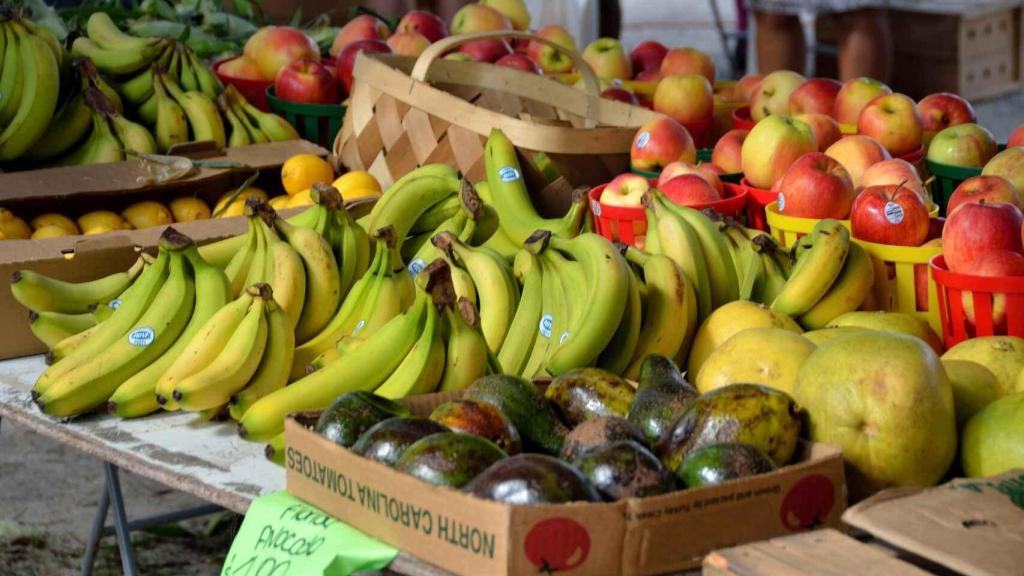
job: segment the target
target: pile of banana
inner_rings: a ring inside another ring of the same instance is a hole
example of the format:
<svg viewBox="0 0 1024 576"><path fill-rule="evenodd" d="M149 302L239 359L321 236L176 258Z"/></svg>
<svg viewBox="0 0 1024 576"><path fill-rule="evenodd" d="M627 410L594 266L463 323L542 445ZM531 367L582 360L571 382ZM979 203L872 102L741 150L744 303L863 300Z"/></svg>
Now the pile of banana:
<svg viewBox="0 0 1024 576"><path fill-rule="evenodd" d="M139 38L120 31L106 12L94 12L88 19L84 36L74 39L69 52L47 31L11 14L0 14L0 163L25 159L18 167L96 164L124 160L127 153L164 153L174 145L196 141L212 141L219 147L295 139L300 136L284 118L255 109L231 86L226 91L213 71L186 44L163 38Z"/></svg>

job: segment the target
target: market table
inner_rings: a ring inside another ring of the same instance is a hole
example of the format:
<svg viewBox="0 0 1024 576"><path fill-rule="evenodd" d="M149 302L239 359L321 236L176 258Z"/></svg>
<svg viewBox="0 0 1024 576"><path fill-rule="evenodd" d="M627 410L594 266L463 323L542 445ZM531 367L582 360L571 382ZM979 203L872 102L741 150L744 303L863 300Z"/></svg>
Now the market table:
<svg viewBox="0 0 1024 576"><path fill-rule="evenodd" d="M91 455L104 462L105 483L83 557L81 574L90 575L98 543L103 536L113 533L117 536L124 574L137 574L130 538L130 531L211 513L223 508L243 515L255 498L283 489L285 485L285 470L265 459L263 444L246 442L238 437L232 425L201 422L194 413L162 413L139 419L123 420L107 414L100 414L63 421L45 415L31 402L30 389L45 367L43 355L0 361L0 418ZM198 498L211 504L129 521L121 493L119 473L122 469ZM391 566L392 570L412 576L437 576L445 573L400 552ZM105 526L109 508L113 510L113 527Z"/></svg>

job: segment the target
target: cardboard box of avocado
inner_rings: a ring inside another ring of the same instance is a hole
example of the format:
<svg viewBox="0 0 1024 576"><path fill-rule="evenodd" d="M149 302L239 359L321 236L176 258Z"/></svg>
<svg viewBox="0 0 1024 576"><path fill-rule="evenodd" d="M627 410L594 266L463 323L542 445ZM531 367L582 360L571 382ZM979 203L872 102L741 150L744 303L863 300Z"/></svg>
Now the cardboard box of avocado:
<svg viewBox="0 0 1024 576"><path fill-rule="evenodd" d="M576 574L657 574L695 567L714 549L826 526L839 527L846 500L843 465L839 448L798 441L800 424L792 401L782 393L750 385L732 386L698 397L681 389L682 377L671 368L658 377L643 378L635 395L629 383L604 375L563 375L545 388L508 376L491 376L478 381L465 391L412 397L399 401L399 407L363 392L346 394L322 414L303 414L287 419L284 454L288 491L353 526L424 561L457 574L531 574L553 572ZM506 426L475 428L481 422L506 422ZM610 414L628 414L628 420L606 417ZM650 441L661 428L663 441ZM496 441L483 442L469 431Z"/></svg>
<svg viewBox="0 0 1024 576"><path fill-rule="evenodd" d="M225 149L222 155L206 156L205 160L236 162L248 168L200 168L186 177L157 184L146 183L149 174L138 160L106 164L37 170L0 174L0 205L26 220L45 212L57 212L73 218L83 213L101 209L119 212L128 205L143 200L167 201L178 196L197 196L212 206L221 195L240 186L257 170L261 173L255 184L274 194L280 187L280 168L287 159L298 153L326 154L326 149L302 140ZM120 231L91 236L71 236L34 240L0 240L0 277L5 281L0 293L0 316L13 319L0 336L0 360L46 352L46 347L33 336L28 323L21 319L30 312L14 300L9 289L10 278L15 271L27 269L66 281L87 281L126 270L138 259L138 251L155 247L164 227ZM223 218L173 224L176 228L200 244L244 232L246 228L245 218Z"/></svg>

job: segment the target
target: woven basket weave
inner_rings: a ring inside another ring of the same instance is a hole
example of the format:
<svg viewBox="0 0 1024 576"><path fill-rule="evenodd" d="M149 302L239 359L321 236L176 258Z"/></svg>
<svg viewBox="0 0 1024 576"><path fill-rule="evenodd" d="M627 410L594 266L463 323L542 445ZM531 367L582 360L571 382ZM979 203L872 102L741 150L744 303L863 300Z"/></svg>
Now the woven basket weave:
<svg viewBox="0 0 1024 576"><path fill-rule="evenodd" d="M450 164L472 181L484 180L483 144L492 128L501 128L517 148L527 181L534 191L561 177L573 187L596 185L628 170L629 152L637 127L659 115L646 109L599 97L599 84L592 71L578 55L537 37L518 32L486 32L445 38L429 47L418 59L395 56L358 54L354 70L355 83L341 131L335 141L334 151L350 169L368 170L385 186L416 167L432 163ZM542 76L492 64L447 60L439 57L470 40L524 38L548 44L570 56L581 73L585 91ZM566 204L567 198L539 203L541 211L557 210Z"/></svg>

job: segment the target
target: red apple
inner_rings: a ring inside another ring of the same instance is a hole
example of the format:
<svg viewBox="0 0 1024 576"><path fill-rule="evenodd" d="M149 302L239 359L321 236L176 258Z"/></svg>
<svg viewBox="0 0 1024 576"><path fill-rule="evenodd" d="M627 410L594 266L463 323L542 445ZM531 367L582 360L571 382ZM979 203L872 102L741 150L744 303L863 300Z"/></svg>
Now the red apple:
<svg viewBox="0 0 1024 576"><path fill-rule="evenodd" d="M1024 123L1021 123L1013 132L1010 136L1007 142L1007 147L1017 147L1024 146Z"/></svg>
<svg viewBox="0 0 1024 576"><path fill-rule="evenodd" d="M633 93L623 88L615 87L607 88L601 92L601 97L619 101L634 105L639 105L639 102Z"/></svg>
<svg viewBox="0 0 1024 576"><path fill-rule="evenodd" d="M862 175L868 167L874 164L891 158L890 154L878 141L871 137L862 135L850 135L842 138L827 149L825 153L839 161L849 173L855 188L860 188Z"/></svg>
<svg viewBox="0 0 1024 576"><path fill-rule="evenodd" d="M240 56L222 63L217 67L217 72L227 77L234 78L252 80L265 80L264 76L254 61L245 56Z"/></svg>
<svg viewBox="0 0 1024 576"><path fill-rule="evenodd" d="M538 65L526 56L521 54L512 53L501 57L495 63L495 65L508 67L535 74L542 74L541 70Z"/></svg>
<svg viewBox="0 0 1024 576"><path fill-rule="evenodd" d="M714 64L708 55L692 47L683 47L668 50L662 60L659 68L662 76L696 74L704 76L711 83L715 83L716 73Z"/></svg>
<svg viewBox="0 0 1024 576"><path fill-rule="evenodd" d="M666 76L660 81L655 90L653 101L654 110L667 115L684 124L706 120L713 116L713 93L711 84L705 77L696 74Z"/></svg>
<svg viewBox="0 0 1024 576"><path fill-rule="evenodd" d="M721 196L707 180L698 174L685 174L674 178L659 187L669 200L682 206L693 206L702 205L721 200Z"/></svg>
<svg viewBox="0 0 1024 576"><path fill-rule="evenodd" d="M388 24L375 16L367 14L362 14L352 19L340 29L332 43L330 50L330 55L336 57L346 45L359 40L386 40L390 35Z"/></svg>
<svg viewBox="0 0 1024 576"><path fill-rule="evenodd" d="M812 113L830 115L833 109L835 99L842 86L838 81L828 78L810 78L798 86L789 96L789 113L794 116L807 113Z"/></svg>
<svg viewBox="0 0 1024 576"><path fill-rule="evenodd" d="M455 35L496 30L511 30L512 26L507 17L500 12L490 7L479 4L467 4L458 10L453 17L450 28L451 34Z"/></svg>
<svg viewBox="0 0 1024 576"><path fill-rule="evenodd" d="M422 10L414 10L405 14L399 22L396 28L396 33L407 32L418 32L428 39L431 43L435 42L447 36L448 32L447 26L443 19L431 12Z"/></svg>
<svg viewBox="0 0 1024 576"><path fill-rule="evenodd" d="M290 63L279 71L275 80L274 89L275 95L280 99L292 102L320 104L331 104L339 102L338 85L336 78L330 73L329 69L317 60L297 60Z"/></svg>
<svg viewBox="0 0 1024 576"><path fill-rule="evenodd" d="M345 46L338 55L336 66L338 77L341 81L346 93L351 94L352 88L354 81L352 72L357 54L361 52L380 53L390 53L391 49L384 41L378 40L364 40L351 43Z"/></svg>
<svg viewBox="0 0 1024 576"><path fill-rule="evenodd" d="M737 173L742 171L742 161L741 152L743 143L750 131L743 129L733 129L724 134L718 141L713 148L711 160L713 164L720 167L726 173Z"/></svg>
<svg viewBox="0 0 1024 576"><path fill-rule="evenodd" d="M876 97L862 110L857 123L858 133L876 138L893 156L906 155L919 149L923 139L923 131L920 116L913 100L904 94L895 93Z"/></svg>
<svg viewBox="0 0 1024 576"><path fill-rule="evenodd" d="M1024 215L1016 206L1006 203L990 203L980 199L979 203L964 203L948 215L943 231L943 238L944 255L949 269L955 272L972 273L970 265L985 253L996 250L1006 250L1020 253L1024 248L1021 229L1024 224Z"/></svg>
<svg viewBox="0 0 1024 576"><path fill-rule="evenodd" d="M789 115L789 96L806 80L803 76L795 72L787 70L779 70L769 74L759 83L757 91L752 95L750 103L752 118L756 123L770 115Z"/></svg>
<svg viewBox="0 0 1024 576"><path fill-rule="evenodd" d="M852 237L875 243L902 246L919 246L927 240L929 228L929 217L927 207L916 192L908 188L897 185L884 185L865 188L854 200L850 216Z"/></svg>
<svg viewBox="0 0 1024 576"><path fill-rule="evenodd" d="M386 42L395 54L406 56L414 57L418 56L430 46L431 42L423 35L417 32L411 31L399 32L389 37Z"/></svg>
<svg viewBox="0 0 1024 576"><path fill-rule="evenodd" d="M809 126L803 122L781 115L771 115L756 124L742 144L741 153L742 171L751 185L764 189L769 189L786 174L792 164L800 157L817 149L815 137Z"/></svg>
<svg viewBox="0 0 1024 576"><path fill-rule="evenodd" d="M980 125L972 123L951 126L942 130L932 138L927 151L927 159L938 163L955 166L982 168L997 152L997 146L993 134Z"/></svg>
<svg viewBox="0 0 1024 576"><path fill-rule="evenodd" d="M1009 147L995 155L993 158L986 163L982 171L982 175L987 175L1000 176L1006 179L1019 191L1024 190L1024 146ZM1019 205L1023 210L1024 205Z"/></svg>
<svg viewBox="0 0 1024 576"><path fill-rule="evenodd" d="M836 96L832 116L841 124L856 126L862 109L872 100L879 96L892 93L891 89L877 80L865 77L861 77L847 81Z"/></svg>
<svg viewBox="0 0 1024 576"><path fill-rule="evenodd" d="M849 175L839 162L821 152L812 152L803 155L790 166L781 180L779 200L779 211L785 215L804 218L825 218L844 219L849 217L851 205L854 199L854 188Z"/></svg>
<svg viewBox="0 0 1024 576"><path fill-rule="evenodd" d="M864 188L873 186L898 185L914 190L922 199L926 206L931 205L931 198L914 166L903 159L894 158L887 160L883 160L868 167L860 176L859 187Z"/></svg>
<svg viewBox="0 0 1024 576"><path fill-rule="evenodd" d="M629 79L633 77L630 61L622 45L616 38L599 38L588 45L582 55L584 60L599 78L610 80L619 79Z"/></svg>
<svg viewBox="0 0 1024 576"><path fill-rule="evenodd" d="M644 195L650 188L647 178L636 174L626 173L618 176L608 183L602 193L600 199L601 204L613 206L640 206Z"/></svg>
<svg viewBox="0 0 1024 576"><path fill-rule="evenodd" d="M927 132L936 132L953 125L976 122L976 116L972 106L968 101L955 94L947 92L926 95L918 104L918 109L921 117L923 129Z"/></svg>
<svg viewBox="0 0 1024 576"><path fill-rule="evenodd" d="M696 162L696 151L693 140L686 128L674 120L668 117L660 117L649 121L640 128L634 138L631 148L631 164L635 169L650 171L658 171L672 162L679 161L690 163Z"/></svg>
<svg viewBox="0 0 1024 576"><path fill-rule="evenodd" d="M502 57L506 55L512 54L512 50L507 41L499 39L484 39L471 41L461 45L459 51L468 55L475 61L480 62L494 63Z"/></svg>
<svg viewBox="0 0 1024 576"><path fill-rule="evenodd" d="M764 76L760 74L747 74L740 78L735 85L733 93L735 100L749 103L754 95L757 91L760 83L763 80Z"/></svg>
<svg viewBox="0 0 1024 576"><path fill-rule="evenodd" d="M807 113L794 116L795 119L806 123L811 129L814 134L817 143L818 151L823 152L842 137L841 131L838 123L830 116L826 114L816 113Z"/></svg>
<svg viewBox="0 0 1024 576"><path fill-rule="evenodd" d="M546 74L561 73L567 73L573 69L573 62L568 56L547 45L539 42L530 41L527 48L527 55L540 66L541 70ZM537 30L535 35L565 48L573 52L577 51L575 39L564 27L557 25L546 25Z"/></svg>
<svg viewBox="0 0 1024 576"><path fill-rule="evenodd" d="M651 70L658 70L669 49L657 41L649 40L640 43L630 51L630 55L631 65L635 74Z"/></svg>
<svg viewBox="0 0 1024 576"><path fill-rule="evenodd" d="M723 186L717 173L710 168L705 168L705 164L695 166L684 162L676 162L669 163L660 173L657 183L658 188L662 188L671 180L680 176L688 174L693 174L703 178L713 187L720 196L723 192Z"/></svg>
<svg viewBox="0 0 1024 576"><path fill-rule="evenodd" d="M1024 200L1018 190L1008 181L1000 176L986 175L979 175L964 180L952 193L947 204L947 214L951 214L963 204L979 202L983 200L988 203L1008 203L1024 210Z"/></svg>
<svg viewBox="0 0 1024 576"><path fill-rule="evenodd" d="M278 71L292 61L302 59L310 59L317 60L320 56L319 48L314 39L300 29L286 26L267 26L259 30L248 39L244 48L244 55L254 61L264 78L270 80L275 78Z"/></svg>
<svg viewBox="0 0 1024 576"><path fill-rule="evenodd" d="M634 80L638 82L659 82L662 78L660 70L656 69L650 69L652 70L647 70L637 73Z"/></svg>

